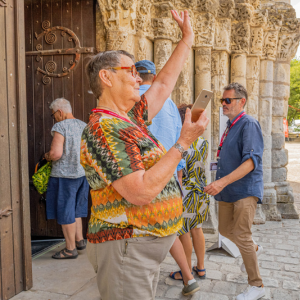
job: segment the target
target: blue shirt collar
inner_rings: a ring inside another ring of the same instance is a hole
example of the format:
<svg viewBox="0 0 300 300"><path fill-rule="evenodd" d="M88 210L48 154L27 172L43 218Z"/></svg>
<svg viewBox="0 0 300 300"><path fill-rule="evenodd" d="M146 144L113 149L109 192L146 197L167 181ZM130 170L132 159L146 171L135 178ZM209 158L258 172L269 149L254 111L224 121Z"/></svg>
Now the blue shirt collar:
<svg viewBox="0 0 300 300"><path fill-rule="evenodd" d="M138 88L141 90L145 92L149 89L151 85L145 84L143 85L142 85Z"/></svg>
<svg viewBox="0 0 300 300"><path fill-rule="evenodd" d="M232 121L228 120L227 122L227 126L230 127L233 122L245 111L243 110L242 112L235 117Z"/></svg>

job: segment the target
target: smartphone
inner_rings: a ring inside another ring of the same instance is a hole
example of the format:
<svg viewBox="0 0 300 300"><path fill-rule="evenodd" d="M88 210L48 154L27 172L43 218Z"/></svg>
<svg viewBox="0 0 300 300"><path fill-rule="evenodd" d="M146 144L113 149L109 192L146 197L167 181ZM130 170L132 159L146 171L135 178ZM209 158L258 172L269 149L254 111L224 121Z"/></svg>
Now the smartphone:
<svg viewBox="0 0 300 300"><path fill-rule="evenodd" d="M205 90L203 89L197 98L194 104L191 109L192 117L192 122L196 122L201 114L205 109L207 106L213 95L213 92L208 90Z"/></svg>

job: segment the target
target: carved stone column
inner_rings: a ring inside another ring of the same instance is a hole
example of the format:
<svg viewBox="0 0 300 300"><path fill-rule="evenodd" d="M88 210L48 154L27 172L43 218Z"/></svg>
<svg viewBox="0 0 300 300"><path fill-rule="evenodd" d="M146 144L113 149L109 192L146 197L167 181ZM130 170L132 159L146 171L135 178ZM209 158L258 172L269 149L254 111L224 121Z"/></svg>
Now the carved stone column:
<svg viewBox="0 0 300 300"><path fill-rule="evenodd" d="M266 216L267 220L280 220L281 216L277 209L276 201L277 203L275 185L272 181L272 139L271 135L272 131L272 115L273 93L273 81L274 63L276 56L278 37L278 32L280 24L278 24L278 19L274 19L269 15L268 23L265 28L263 44L263 55L260 67L260 91L259 114L259 120L262 130L264 141L263 167L264 183L263 210Z"/></svg>
<svg viewBox="0 0 300 300"><path fill-rule="evenodd" d="M287 181L287 171L286 166L288 162L287 151L284 147L285 145L285 139L283 125L283 119L287 114L287 106L290 93L290 60L294 57L300 39L299 30L299 22L296 18L294 9L291 8L287 10L285 6L285 10L283 12L284 19L279 36L277 59L274 65L273 103L272 110L273 115L272 122L272 181L274 182L277 193L277 206L281 214L282 218L298 219L299 215L296 208L295 208L292 190Z"/></svg>
<svg viewBox="0 0 300 300"><path fill-rule="evenodd" d="M216 7L211 7L214 5L213 1L207 1L203 1L203 5L199 4L197 9L200 13L195 15L194 29L195 35L195 100L203 89L211 90L211 55L212 47L214 43L215 25L216 22L214 13ZM205 232L212 233L216 231L217 227L217 221L215 209L215 200L211 197L211 202L209 220L202 225ZM211 183L211 173L209 169L209 162L212 156L211 151L211 143L212 125L210 121L203 135L209 142L208 156L205 170L207 175L207 184ZM212 105L210 101L206 108L208 118L211 120L211 109ZM215 0L215 5L219 4Z"/></svg>
<svg viewBox="0 0 300 300"><path fill-rule="evenodd" d="M263 48L263 39L264 33L263 28L267 22L267 11L255 10L252 14L250 21L250 44L249 53L247 57L247 73L246 71L247 84L248 100L245 108L247 113L252 116L259 121L259 85L260 65L260 61L262 56ZM254 224L264 224L266 220L266 217L262 210L262 206L258 204L257 208L256 213L254 220Z"/></svg>

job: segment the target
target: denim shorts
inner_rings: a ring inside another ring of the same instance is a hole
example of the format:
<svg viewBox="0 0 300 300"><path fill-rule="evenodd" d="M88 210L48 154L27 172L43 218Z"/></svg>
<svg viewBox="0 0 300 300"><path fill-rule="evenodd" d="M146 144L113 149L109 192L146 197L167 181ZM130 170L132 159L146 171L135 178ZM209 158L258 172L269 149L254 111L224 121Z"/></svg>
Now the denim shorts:
<svg viewBox="0 0 300 300"><path fill-rule="evenodd" d="M67 224L71 224L75 222L75 218L87 217L88 209L88 201L89 185L87 181L85 176L73 179L69 178L50 177L48 184L47 192L46 197L46 204L47 220L56 219L58 224L62 225Z"/></svg>

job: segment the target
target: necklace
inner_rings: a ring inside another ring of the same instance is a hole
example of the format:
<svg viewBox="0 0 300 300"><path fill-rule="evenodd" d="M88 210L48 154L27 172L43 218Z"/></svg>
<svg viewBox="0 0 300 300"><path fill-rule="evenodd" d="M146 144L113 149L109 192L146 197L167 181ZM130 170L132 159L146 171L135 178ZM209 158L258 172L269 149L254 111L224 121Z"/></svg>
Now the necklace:
<svg viewBox="0 0 300 300"><path fill-rule="evenodd" d="M120 114L118 112L108 107L101 105L97 107L100 107L98 108L102 107L114 112L118 114Z"/></svg>

